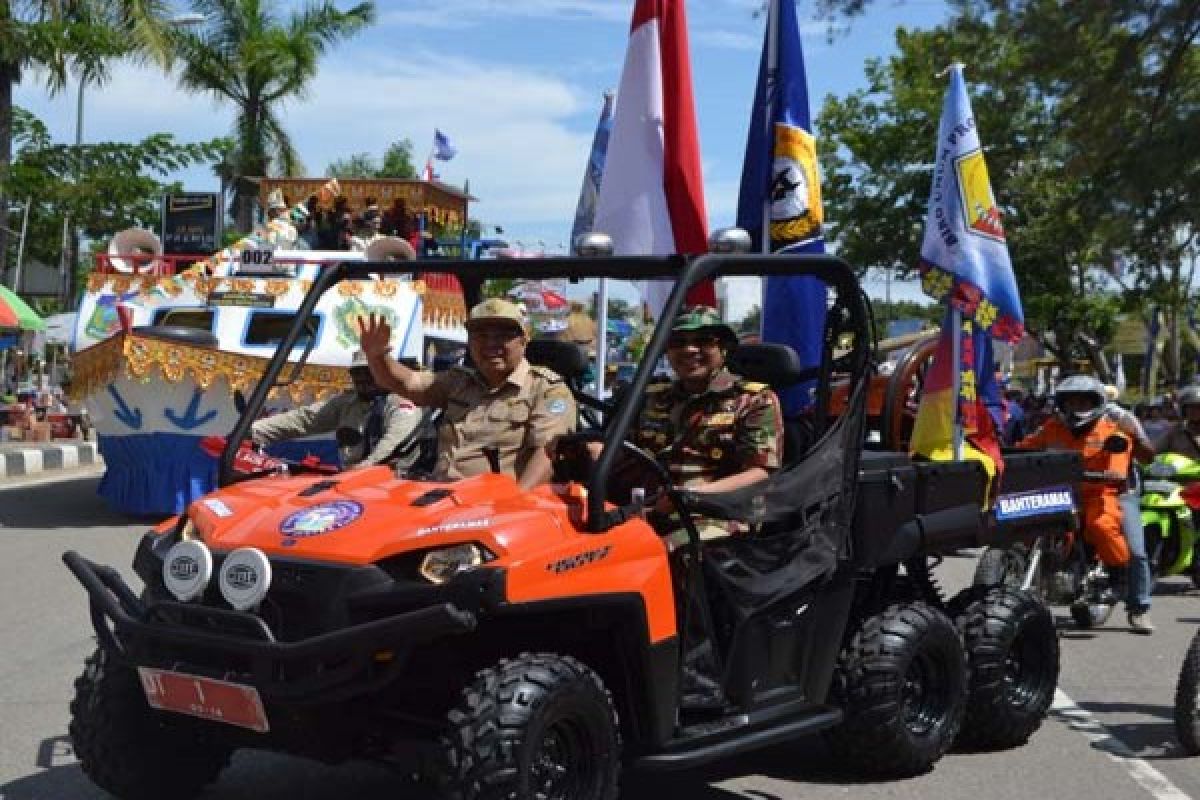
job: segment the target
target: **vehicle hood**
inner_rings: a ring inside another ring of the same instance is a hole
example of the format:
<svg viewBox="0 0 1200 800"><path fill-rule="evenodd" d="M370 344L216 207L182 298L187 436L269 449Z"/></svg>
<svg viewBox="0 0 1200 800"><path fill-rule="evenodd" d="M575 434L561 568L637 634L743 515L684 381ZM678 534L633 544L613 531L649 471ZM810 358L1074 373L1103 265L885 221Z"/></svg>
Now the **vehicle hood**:
<svg viewBox="0 0 1200 800"><path fill-rule="evenodd" d="M263 479L236 484L212 493L192 504L187 511L202 540L215 552L226 552L241 547L256 547L271 556L366 565L397 554L459 542L478 541L501 558L524 537L537 536L541 547L566 538L579 505L566 497L564 487L546 487L524 492L510 476L488 474L453 482L436 483L394 479L390 470L384 467L352 471L335 476L311 476Z"/></svg>

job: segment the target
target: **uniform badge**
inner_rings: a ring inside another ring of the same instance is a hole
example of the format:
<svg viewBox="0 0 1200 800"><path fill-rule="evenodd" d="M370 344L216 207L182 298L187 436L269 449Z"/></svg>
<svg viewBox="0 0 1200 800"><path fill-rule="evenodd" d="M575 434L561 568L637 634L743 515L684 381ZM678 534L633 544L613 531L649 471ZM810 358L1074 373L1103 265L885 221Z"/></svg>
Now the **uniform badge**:
<svg viewBox="0 0 1200 800"><path fill-rule="evenodd" d="M557 415L565 412L567 407L565 400L561 398L554 398L549 401L547 405L547 409L549 413Z"/></svg>
<svg viewBox="0 0 1200 800"><path fill-rule="evenodd" d="M725 426L734 424L736 415L732 412L722 412L710 415L705 423L712 426Z"/></svg>
<svg viewBox="0 0 1200 800"><path fill-rule="evenodd" d="M724 455L724 451L722 449L714 447L710 452L710 457L714 460L718 460L722 459Z"/></svg>

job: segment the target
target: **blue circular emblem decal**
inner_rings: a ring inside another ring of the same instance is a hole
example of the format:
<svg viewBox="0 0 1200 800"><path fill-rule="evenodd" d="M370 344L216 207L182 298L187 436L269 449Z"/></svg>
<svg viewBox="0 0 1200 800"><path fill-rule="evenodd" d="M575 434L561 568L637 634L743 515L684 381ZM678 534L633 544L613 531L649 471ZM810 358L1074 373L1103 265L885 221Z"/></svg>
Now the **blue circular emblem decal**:
<svg viewBox="0 0 1200 800"><path fill-rule="evenodd" d="M283 535L291 537L307 537L320 535L336 530L349 524L360 517L363 512L363 506L356 501L338 500L315 506L292 513L282 522L280 530Z"/></svg>

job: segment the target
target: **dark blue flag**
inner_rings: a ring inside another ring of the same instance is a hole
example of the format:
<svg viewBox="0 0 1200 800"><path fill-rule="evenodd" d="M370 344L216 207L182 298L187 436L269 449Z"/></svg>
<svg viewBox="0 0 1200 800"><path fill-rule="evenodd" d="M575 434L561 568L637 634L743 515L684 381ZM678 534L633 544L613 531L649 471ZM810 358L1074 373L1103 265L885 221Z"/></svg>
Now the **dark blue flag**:
<svg viewBox="0 0 1200 800"><path fill-rule="evenodd" d="M811 133L807 84L794 0L771 0L740 188L737 224L749 232L759 252L824 253L823 214L815 141ZM823 283L811 277L767 278L763 293L763 340L790 344L806 367L820 364L827 294ZM781 393L785 410L793 413L811 405L811 383Z"/></svg>

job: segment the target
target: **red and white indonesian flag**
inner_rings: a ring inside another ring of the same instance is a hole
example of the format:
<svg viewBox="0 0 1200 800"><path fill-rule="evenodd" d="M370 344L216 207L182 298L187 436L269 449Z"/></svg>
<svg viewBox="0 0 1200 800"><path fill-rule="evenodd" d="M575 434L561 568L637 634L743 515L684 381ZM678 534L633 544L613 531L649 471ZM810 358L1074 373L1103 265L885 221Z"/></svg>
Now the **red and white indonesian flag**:
<svg viewBox="0 0 1200 800"><path fill-rule="evenodd" d="M707 226L691 74L684 0L637 0L633 13L630 40L618 92L612 132L592 230L611 235L616 255L698 254L707 251ZM709 283L692 289L688 301L715 304L713 286ZM670 288L657 287L644 293L650 306L660 309Z"/></svg>

